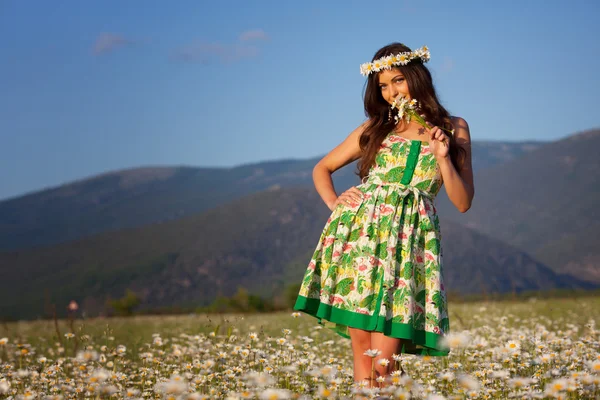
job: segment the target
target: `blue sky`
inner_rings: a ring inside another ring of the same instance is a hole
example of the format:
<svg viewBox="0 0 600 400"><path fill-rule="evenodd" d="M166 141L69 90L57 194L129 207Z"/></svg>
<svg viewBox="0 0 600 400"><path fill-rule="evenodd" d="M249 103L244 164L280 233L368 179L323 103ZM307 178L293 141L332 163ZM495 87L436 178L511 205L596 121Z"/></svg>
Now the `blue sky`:
<svg viewBox="0 0 600 400"><path fill-rule="evenodd" d="M266 160L314 157L326 153L364 120L362 93L365 80L359 73L359 64L369 60L377 49L396 40L415 48L426 44L431 50L430 66L441 101L452 113L468 120L473 140L555 140L583 130L600 127L599 99L600 87L599 1L403 1L371 3L363 1L191 1L32 1L4 0L0 4L0 200L110 171L143 166L232 166Z"/></svg>

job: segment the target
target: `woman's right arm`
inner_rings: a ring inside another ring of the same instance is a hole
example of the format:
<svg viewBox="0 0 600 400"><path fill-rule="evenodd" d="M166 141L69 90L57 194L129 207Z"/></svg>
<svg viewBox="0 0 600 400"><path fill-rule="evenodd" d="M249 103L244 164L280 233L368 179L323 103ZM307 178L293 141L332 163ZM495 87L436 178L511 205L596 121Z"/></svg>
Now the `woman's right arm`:
<svg viewBox="0 0 600 400"><path fill-rule="evenodd" d="M360 158L361 152L359 142L360 137L369 122L367 121L353 131L349 135L345 140L332 150L316 164L313 170L313 180L317 191L330 210L333 210L339 204L345 202L360 201L362 194L359 190L354 187L345 192L339 196L336 194L331 176L335 171Z"/></svg>

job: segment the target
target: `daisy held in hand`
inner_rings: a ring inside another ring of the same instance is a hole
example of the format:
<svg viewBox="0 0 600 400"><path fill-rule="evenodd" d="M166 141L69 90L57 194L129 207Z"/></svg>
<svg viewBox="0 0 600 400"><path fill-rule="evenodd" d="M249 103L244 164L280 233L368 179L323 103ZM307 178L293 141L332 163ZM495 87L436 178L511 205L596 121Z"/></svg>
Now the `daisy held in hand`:
<svg viewBox="0 0 600 400"><path fill-rule="evenodd" d="M395 99L391 105L391 109L397 110L397 114L394 115L394 119L397 125L399 122L406 121L407 124L412 120L414 120L424 128L428 130L434 128L430 132L432 140L437 140L447 147L448 145L445 135L436 135L435 132L435 127L428 123L418 112L419 106L416 99L408 99L401 94L400 96ZM447 129L439 127L438 129L440 129L452 135L454 134L454 129ZM446 156L448 152L445 152L440 155Z"/></svg>

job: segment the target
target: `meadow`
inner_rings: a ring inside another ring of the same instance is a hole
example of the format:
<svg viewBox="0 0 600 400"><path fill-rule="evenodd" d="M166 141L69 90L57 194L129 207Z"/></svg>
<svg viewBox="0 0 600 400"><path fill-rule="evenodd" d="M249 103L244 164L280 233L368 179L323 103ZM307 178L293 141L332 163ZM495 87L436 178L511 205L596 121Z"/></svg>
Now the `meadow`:
<svg viewBox="0 0 600 400"><path fill-rule="evenodd" d="M404 375L394 374L377 389L353 382L350 342L317 323L313 317L292 312L264 314L154 316L10 322L0 325L0 398L25 400L38 399L243 399L382 398L405 399L600 399L600 296L569 299L533 299L521 301L450 303L450 333L445 341L451 349L450 357L442 358L402 355L390 360L405 371Z"/></svg>

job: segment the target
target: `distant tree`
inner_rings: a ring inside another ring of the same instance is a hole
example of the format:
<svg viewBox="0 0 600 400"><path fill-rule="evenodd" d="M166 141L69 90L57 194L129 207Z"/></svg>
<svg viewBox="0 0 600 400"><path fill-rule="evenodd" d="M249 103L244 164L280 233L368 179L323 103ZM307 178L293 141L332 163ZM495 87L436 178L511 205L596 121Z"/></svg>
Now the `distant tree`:
<svg viewBox="0 0 600 400"><path fill-rule="evenodd" d="M300 290L301 284L299 283L293 283L295 284L288 285L285 291L286 304L288 308L293 308Z"/></svg>
<svg viewBox="0 0 600 400"><path fill-rule="evenodd" d="M129 289L127 289L125 294L121 299L110 300L110 305L114 311L117 315L126 316L132 315L134 310L141 302L139 297L136 293Z"/></svg>
<svg viewBox="0 0 600 400"><path fill-rule="evenodd" d="M231 300L228 298L222 296L218 296L210 305L202 310L203 312L218 313L223 313L231 311Z"/></svg>
<svg viewBox="0 0 600 400"><path fill-rule="evenodd" d="M268 299L265 299L259 296L255 295L250 295L249 300L250 307L250 311L255 312L266 312L274 310L274 306L272 301Z"/></svg>
<svg viewBox="0 0 600 400"><path fill-rule="evenodd" d="M242 312L248 312L250 309L250 297L251 297L246 289L242 287L238 287L236 294L230 298L230 304L231 308L235 311Z"/></svg>

